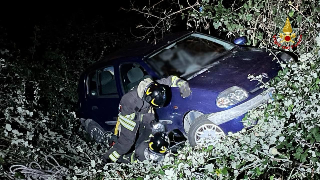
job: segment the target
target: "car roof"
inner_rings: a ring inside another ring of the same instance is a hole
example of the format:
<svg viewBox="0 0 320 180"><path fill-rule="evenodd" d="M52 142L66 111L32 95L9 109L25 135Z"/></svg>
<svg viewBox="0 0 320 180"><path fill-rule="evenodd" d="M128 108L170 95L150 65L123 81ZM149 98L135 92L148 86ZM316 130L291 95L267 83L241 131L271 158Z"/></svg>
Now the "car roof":
<svg viewBox="0 0 320 180"><path fill-rule="evenodd" d="M153 43L147 42L147 40L144 40L139 42L133 43L117 51L106 56L102 61L109 61L113 59L117 59L125 57L144 57L149 55L167 45L172 42L189 35L193 33L193 32L184 31L184 32L173 33L171 34L166 35L160 40L155 44Z"/></svg>
<svg viewBox="0 0 320 180"><path fill-rule="evenodd" d="M102 64L114 64L115 61L119 62L127 60L129 58L137 58L142 59L158 51L162 48L166 46L170 43L174 41L176 41L189 35L195 32L185 31L183 32L174 33L166 35L160 40L155 44L153 43L147 42L147 40L142 41L130 44L130 45L119 50L106 56L102 59L91 65L87 68L85 72L90 71L95 68L100 66Z"/></svg>

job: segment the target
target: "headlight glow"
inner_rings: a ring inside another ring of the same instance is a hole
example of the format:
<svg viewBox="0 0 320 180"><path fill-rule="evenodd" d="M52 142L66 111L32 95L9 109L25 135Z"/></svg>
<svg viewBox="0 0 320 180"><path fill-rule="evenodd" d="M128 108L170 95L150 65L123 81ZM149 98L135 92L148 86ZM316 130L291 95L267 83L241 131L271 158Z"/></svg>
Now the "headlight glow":
<svg viewBox="0 0 320 180"><path fill-rule="evenodd" d="M248 98L248 93L243 89L237 86L233 86L225 90L219 94L216 100L216 105L221 108L225 108L238 103Z"/></svg>

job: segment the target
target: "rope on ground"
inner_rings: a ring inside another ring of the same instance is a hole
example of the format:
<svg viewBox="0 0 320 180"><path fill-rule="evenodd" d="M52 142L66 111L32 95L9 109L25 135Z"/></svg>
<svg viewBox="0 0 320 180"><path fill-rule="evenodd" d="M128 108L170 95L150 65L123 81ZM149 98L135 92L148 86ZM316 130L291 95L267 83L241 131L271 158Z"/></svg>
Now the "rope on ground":
<svg viewBox="0 0 320 180"><path fill-rule="evenodd" d="M17 179L16 173L21 173L24 177L26 179L37 179L41 180L56 179L62 180L63 178L64 177L68 175L69 171L68 169L62 166L60 166L53 156L49 155L45 155L45 157L46 163L53 167L52 168L47 170L42 169L39 163L35 162L31 162L28 166L20 165L12 165L10 168L10 173L11 173L9 177L12 179ZM49 159L53 160L54 164L49 161Z"/></svg>

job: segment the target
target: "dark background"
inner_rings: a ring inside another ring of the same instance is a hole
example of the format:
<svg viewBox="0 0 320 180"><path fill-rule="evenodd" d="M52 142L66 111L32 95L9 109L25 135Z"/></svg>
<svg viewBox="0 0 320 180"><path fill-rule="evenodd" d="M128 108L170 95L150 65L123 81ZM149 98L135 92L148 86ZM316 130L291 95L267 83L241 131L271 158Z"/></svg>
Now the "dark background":
<svg viewBox="0 0 320 180"><path fill-rule="evenodd" d="M69 34L70 27L77 28L85 33L120 32L129 37L133 37L133 35L141 35L141 31L135 28L137 25L145 22L145 17L142 15L132 11L123 10L122 8L129 9L131 4L129 0L118 0L110 2L106 1L102 2L83 2L79 1L72 3L65 3L53 1L52 2L26 3L15 2L8 4L1 5L0 16L0 22L1 34L7 33L7 38L14 41L18 48L24 48L33 44L31 38L33 35L35 25L47 33L51 33L51 37L57 36L67 30ZM186 30L186 26L182 20L174 23L177 25L173 27L172 32ZM135 6L141 8L144 6L148 6L149 1L145 0L142 0L134 2ZM167 7L171 5L169 0L162 3L163 7Z"/></svg>
<svg viewBox="0 0 320 180"><path fill-rule="evenodd" d="M23 79L34 82L39 82L39 95L40 97L38 105L30 109L37 109L54 114L59 114L66 109L71 109L73 110L77 108L77 83L80 75L83 70L95 62L127 45L131 44L138 39L132 35L141 35L144 31L134 28L139 24L143 24L146 20L144 16L135 12L121 9L130 9L131 5L129 0L117 0L109 3L109 1L84 3L79 1L69 4L55 1L49 2L49 1L33 3L28 2L24 3L19 2L3 3L0 6L0 50L7 49L9 53L5 54L0 53L0 58L4 57L10 66L0 72L6 77L0 80L0 84L8 84L13 87L20 86ZM33 100L34 84L27 83L26 91L27 97L31 101ZM174 24L178 24L172 30L172 32L186 30L186 26L184 22L180 20ZM149 0L140 0L135 2L135 7L142 8L149 5ZM166 0L160 5L164 8L170 7L171 0ZM20 80L15 80L15 74L19 74ZM57 120L64 120L61 117L55 116ZM3 107L8 106L3 103ZM0 113L0 118L4 115Z"/></svg>
<svg viewBox="0 0 320 180"><path fill-rule="evenodd" d="M121 29L127 31L136 21L136 17L132 16L135 14L120 9L120 7L129 8L129 1L112 1L112 3L97 3L93 2L87 3L79 3L80 1L71 4L59 3L53 1L51 2L46 1L41 3L28 3L22 4L18 2L2 6L0 12L0 22L1 26L7 34L9 39L14 40L20 46L26 46L29 42L31 43L30 37L33 36L34 26L37 26L41 28L50 27L51 31L59 32L64 30L68 25L82 27L95 23L95 27L91 27L93 31L99 32L117 32Z"/></svg>

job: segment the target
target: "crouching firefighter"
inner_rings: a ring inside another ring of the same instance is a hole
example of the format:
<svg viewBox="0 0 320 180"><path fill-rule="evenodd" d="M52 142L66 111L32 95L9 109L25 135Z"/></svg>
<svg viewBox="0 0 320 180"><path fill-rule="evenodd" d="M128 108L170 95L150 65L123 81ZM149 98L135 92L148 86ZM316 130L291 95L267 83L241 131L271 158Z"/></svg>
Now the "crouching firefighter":
<svg viewBox="0 0 320 180"><path fill-rule="evenodd" d="M175 76L168 76L170 77L161 79L155 82L148 78L147 78L140 82L138 86L134 88L123 96L120 102L119 109L118 122L115 131L118 136L116 143L103 155L102 159L106 162L110 160L114 162L128 162L127 156L130 150L136 150L132 158L142 160L144 159L144 152L146 148L143 148L143 144L145 145L153 135L152 131L153 127L159 126L155 117L154 110L153 108L162 108L167 102L168 92L164 85L172 87L179 87L181 96L184 98L190 96L191 91L187 82Z"/></svg>

